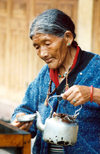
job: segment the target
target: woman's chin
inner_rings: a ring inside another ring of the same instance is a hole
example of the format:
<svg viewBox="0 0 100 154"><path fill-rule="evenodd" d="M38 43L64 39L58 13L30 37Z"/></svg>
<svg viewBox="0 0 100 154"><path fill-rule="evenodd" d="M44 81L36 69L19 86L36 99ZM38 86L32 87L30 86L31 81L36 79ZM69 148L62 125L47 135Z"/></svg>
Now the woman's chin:
<svg viewBox="0 0 100 154"><path fill-rule="evenodd" d="M48 64L48 67L51 69L57 69L59 67L57 66L52 64Z"/></svg>

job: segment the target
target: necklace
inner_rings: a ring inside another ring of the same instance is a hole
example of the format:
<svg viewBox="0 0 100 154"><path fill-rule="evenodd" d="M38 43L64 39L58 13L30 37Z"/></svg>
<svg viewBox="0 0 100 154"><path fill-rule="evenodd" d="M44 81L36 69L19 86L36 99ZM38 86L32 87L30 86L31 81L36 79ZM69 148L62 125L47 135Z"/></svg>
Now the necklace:
<svg viewBox="0 0 100 154"><path fill-rule="evenodd" d="M51 96L49 95L53 95L55 93L56 89L56 86L52 92L51 91L52 80L50 78L49 86L47 94L47 96L44 103L46 107L48 104L48 98ZM66 78L66 83L65 90L68 90L69 86L68 81L68 76L71 70L71 66L68 70L68 72L66 72L62 75Z"/></svg>
<svg viewBox="0 0 100 154"><path fill-rule="evenodd" d="M69 89L68 78L68 76L71 71L71 67L70 67L66 76L66 82L65 91Z"/></svg>
<svg viewBox="0 0 100 154"><path fill-rule="evenodd" d="M59 79L60 78L66 77L67 73L66 71L63 75L59 74L58 75Z"/></svg>

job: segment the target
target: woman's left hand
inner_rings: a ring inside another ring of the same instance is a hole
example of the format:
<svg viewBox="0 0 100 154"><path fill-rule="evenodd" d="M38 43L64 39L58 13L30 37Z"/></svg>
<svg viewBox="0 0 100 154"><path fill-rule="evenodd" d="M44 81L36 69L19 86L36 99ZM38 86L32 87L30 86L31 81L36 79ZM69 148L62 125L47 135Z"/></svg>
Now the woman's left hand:
<svg viewBox="0 0 100 154"><path fill-rule="evenodd" d="M71 87L66 91L62 94L61 95L63 99L67 100L72 104L75 106L77 106L85 103L90 100L90 87L87 86L75 85Z"/></svg>

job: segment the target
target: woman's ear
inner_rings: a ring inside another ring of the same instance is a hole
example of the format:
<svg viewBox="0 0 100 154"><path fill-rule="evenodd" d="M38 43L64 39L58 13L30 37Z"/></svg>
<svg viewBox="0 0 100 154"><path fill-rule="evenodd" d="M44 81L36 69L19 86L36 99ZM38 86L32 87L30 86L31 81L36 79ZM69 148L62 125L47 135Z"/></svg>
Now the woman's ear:
<svg viewBox="0 0 100 154"><path fill-rule="evenodd" d="M72 32L70 31L66 31L64 34L64 38L66 42L67 47L68 46L71 46L72 43L74 38Z"/></svg>

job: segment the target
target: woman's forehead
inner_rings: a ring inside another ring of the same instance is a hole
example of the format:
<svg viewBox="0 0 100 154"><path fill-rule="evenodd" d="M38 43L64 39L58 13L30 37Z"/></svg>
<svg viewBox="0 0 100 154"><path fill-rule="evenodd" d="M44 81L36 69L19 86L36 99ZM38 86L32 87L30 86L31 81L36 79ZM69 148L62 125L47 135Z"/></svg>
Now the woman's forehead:
<svg viewBox="0 0 100 154"><path fill-rule="evenodd" d="M35 34L32 38L33 41L44 40L50 40L60 38L56 36L55 35L42 33L37 33L39 34Z"/></svg>

